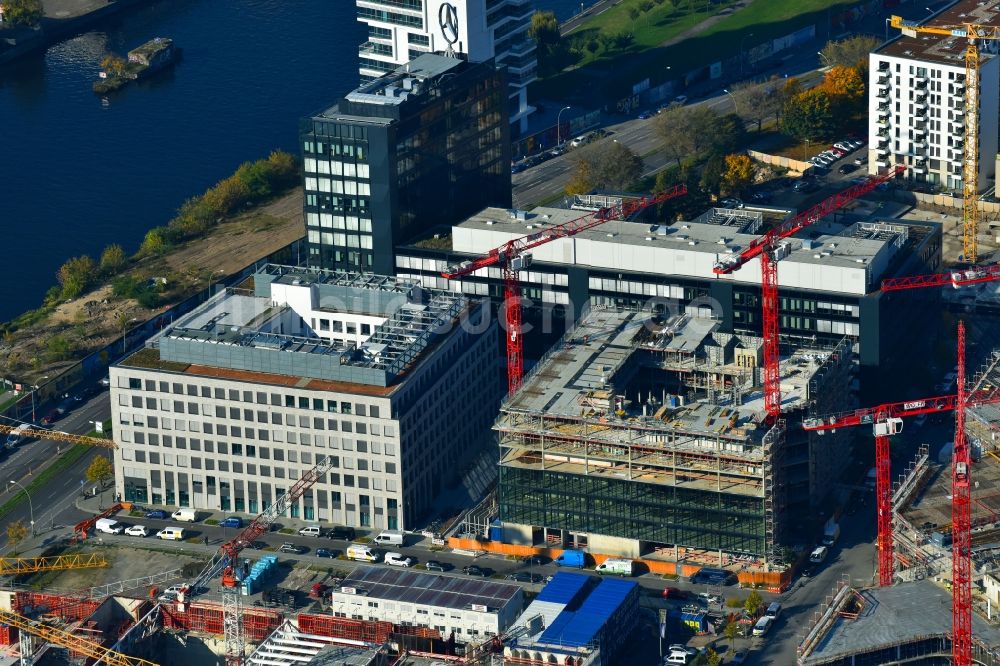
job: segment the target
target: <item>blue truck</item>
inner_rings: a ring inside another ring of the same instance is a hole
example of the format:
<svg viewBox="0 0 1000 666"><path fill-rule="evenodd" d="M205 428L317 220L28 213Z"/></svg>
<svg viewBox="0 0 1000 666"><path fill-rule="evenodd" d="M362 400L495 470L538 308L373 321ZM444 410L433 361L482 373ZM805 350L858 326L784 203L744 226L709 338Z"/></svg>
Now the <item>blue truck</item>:
<svg viewBox="0 0 1000 666"><path fill-rule="evenodd" d="M556 565L561 567L576 568L582 569L585 565L586 557L586 553L581 550L565 550L562 554L557 557L554 561Z"/></svg>

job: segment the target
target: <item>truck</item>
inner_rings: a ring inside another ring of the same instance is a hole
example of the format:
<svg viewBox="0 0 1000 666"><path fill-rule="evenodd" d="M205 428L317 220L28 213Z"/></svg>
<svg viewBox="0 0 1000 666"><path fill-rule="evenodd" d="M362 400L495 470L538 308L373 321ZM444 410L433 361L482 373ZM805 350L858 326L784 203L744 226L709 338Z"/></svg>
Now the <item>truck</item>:
<svg viewBox="0 0 1000 666"><path fill-rule="evenodd" d="M634 561L629 559L623 559L609 558L599 565L595 569L598 574L611 574L629 577L634 576Z"/></svg>
<svg viewBox="0 0 1000 666"><path fill-rule="evenodd" d="M375 562L379 559L377 554L372 549L366 545L356 544L351 544L346 551L346 557L351 560L358 561Z"/></svg>
<svg viewBox="0 0 1000 666"><path fill-rule="evenodd" d="M15 448L25 440L27 439L26 431L32 427L31 424L24 423L20 425L8 435L4 445L6 449L11 450Z"/></svg>
<svg viewBox="0 0 1000 666"><path fill-rule="evenodd" d="M825 546L833 546L839 538L840 534L840 525L831 517L827 522L824 528L824 534L822 540L822 544Z"/></svg>
<svg viewBox="0 0 1000 666"><path fill-rule="evenodd" d="M571 550L564 550L562 554L557 557L554 561L557 566L572 568L584 568L586 559L585 551L569 549Z"/></svg>

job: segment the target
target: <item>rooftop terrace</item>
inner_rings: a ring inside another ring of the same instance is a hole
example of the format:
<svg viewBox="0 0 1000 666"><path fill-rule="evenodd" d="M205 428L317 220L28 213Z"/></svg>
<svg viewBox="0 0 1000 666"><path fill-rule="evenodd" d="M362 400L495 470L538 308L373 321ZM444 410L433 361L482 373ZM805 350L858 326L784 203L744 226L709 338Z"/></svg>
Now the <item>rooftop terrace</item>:
<svg viewBox="0 0 1000 666"><path fill-rule="evenodd" d="M355 594L373 599L393 601L461 610L481 605L492 611L502 608L522 594L520 586L481 579L474 579L444 576L416 571L381 567L359 566L353 570L349 576L343 580L339 591L356 590Z"/></svg>

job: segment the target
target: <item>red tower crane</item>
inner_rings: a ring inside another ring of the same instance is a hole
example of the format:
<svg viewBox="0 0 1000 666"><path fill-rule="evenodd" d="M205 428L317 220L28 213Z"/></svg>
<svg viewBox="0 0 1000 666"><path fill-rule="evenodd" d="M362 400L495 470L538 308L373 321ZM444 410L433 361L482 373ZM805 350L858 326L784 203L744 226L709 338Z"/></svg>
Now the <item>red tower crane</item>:
<svg viewBox="0 0 1000 666"><path fill-rule="evenodd" d="M527 251L557 239L570 237L609 221L626 219L636 213L649 207L687 193L686 185L681 184L666 192L654 196L622 201L619 205L607 207L561 224L528 235L515 238L492 250L485 256L453 266L441 274L445 278L454 279L470 274L480 269L499 265L503 274L507 348L508 392L512 394L520 387L523 374L523 351L521 316L521 293L518 272L530 266L531 254Z"/></svg>
<svg viewBox="0 0 1000 666"><path fill-rule="evenodd" d="M280 496L231 540L222 545L217 553L194 581L189 585L185 598L189 598L201 592L211 579L222 573L223 597L223 616L226 666L242 666L244 658L244 636L240 595L235 569L240 552L254 542L280 516L299 498L331 469L336 458L324 455L312 468L304 473L288 491Z"/></svg>
<svg viewBox="0 0 1000 666"><path fill-rule="evenodd" d="M891 278L882 281L881 290L885 292L934 287L940 287L950 285L957 289L961 287L1000 280L1000 264L960 269L956 269L951 272Z"/></svg>
<svg viewBox="0 0 1000 666"><path fill-rule="evenodd" d="M731 274L755 258L760 258L761 271L763 360L765 410L770 421L780 415L781 396L780 391L779 307L778 294L777 263L787 252L777 242L791 236L904 172L906 167L901 164L888 169L885 173L871 177L840 192L773 228L738 252L722 257L712 269L718 275Z"/></svg>
<svg viewBox="0 0 1000 666"><path fill-rule="evenodd" d="M827 431L869 423L873 426L877 441L876 456L876 488L878 519L878 555L880 586L891 585L893 573L892 509L889 484L888 436L899 432L903 417L955 410L956 424L952 468L953 659L955 666L971 666L971 486L970 482L971 454L965 436L965 407L1000 402L1000 389L991 387L967 394L965 382L965 326L959 321L957 351L957 394L888 404L824 417L804 420L803 428L813 431Z"/></svg>

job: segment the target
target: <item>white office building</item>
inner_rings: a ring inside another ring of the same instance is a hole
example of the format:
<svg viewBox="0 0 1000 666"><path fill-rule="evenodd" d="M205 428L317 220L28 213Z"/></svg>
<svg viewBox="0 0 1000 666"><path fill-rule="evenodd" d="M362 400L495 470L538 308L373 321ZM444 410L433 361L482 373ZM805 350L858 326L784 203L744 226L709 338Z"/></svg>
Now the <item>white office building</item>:
<svg viewBox="0 0 1000 666"><path fill-rule="evenodd" d="M902 35L881 46L869 56L869 172L873 174L889 164L906 164L908 178L960 192L963 185L963 162L965 154L965 99L966 73L964 56L967 41L964 37L917 34L913 36ZM982 192L993 184L998 145L998 98L1000 94L1000 66L996 57L997 41L980 41L979 173L977 188ZM962 0L926 23L952 26L970 22L1000 26L998 8L969 0Z"/></svg>
<svg viewBox="0 0 1000 666"><path fill-rule="evenodd" d="M508 74L510 123L524 131L527 126L527 118L533 109L527 102L527 86L537 78L537 60L535 43L527 35L533 9L531 0L357 0L358 20L368 25L368 38L359 48L361 81L370 81L425 53L452 51L467 56L471 62L482 62L494 59L497 66L505 66Z"/></svg>
<svg viewBox="0 0 1000 666"><path fill-rule="evenodd" d="M425 627L438 630L445 640L454 632L456 641L475 644L503 632L515 622L523 607L524 598L521 586L487 579L436 575L424 572L384 567L358 566L331 594L331 612L335 617L371 621L385 621L396 625Z"/></svg>
<svg viewBox="0 0 1000 666"><path fill-rule="evenodd" d="M333 470L291 506L290 517L374 529L408 529L432 507L435 498L488 440L502 389L495 326L485 305L455 294L425 289L399 278L268 265L237 288L228 289L173 322L138 351L111 368L111 395L115 440L116 490L127 500L156 506L181 507L254 515L264 510L323 457L334 457Z"/></svg>

